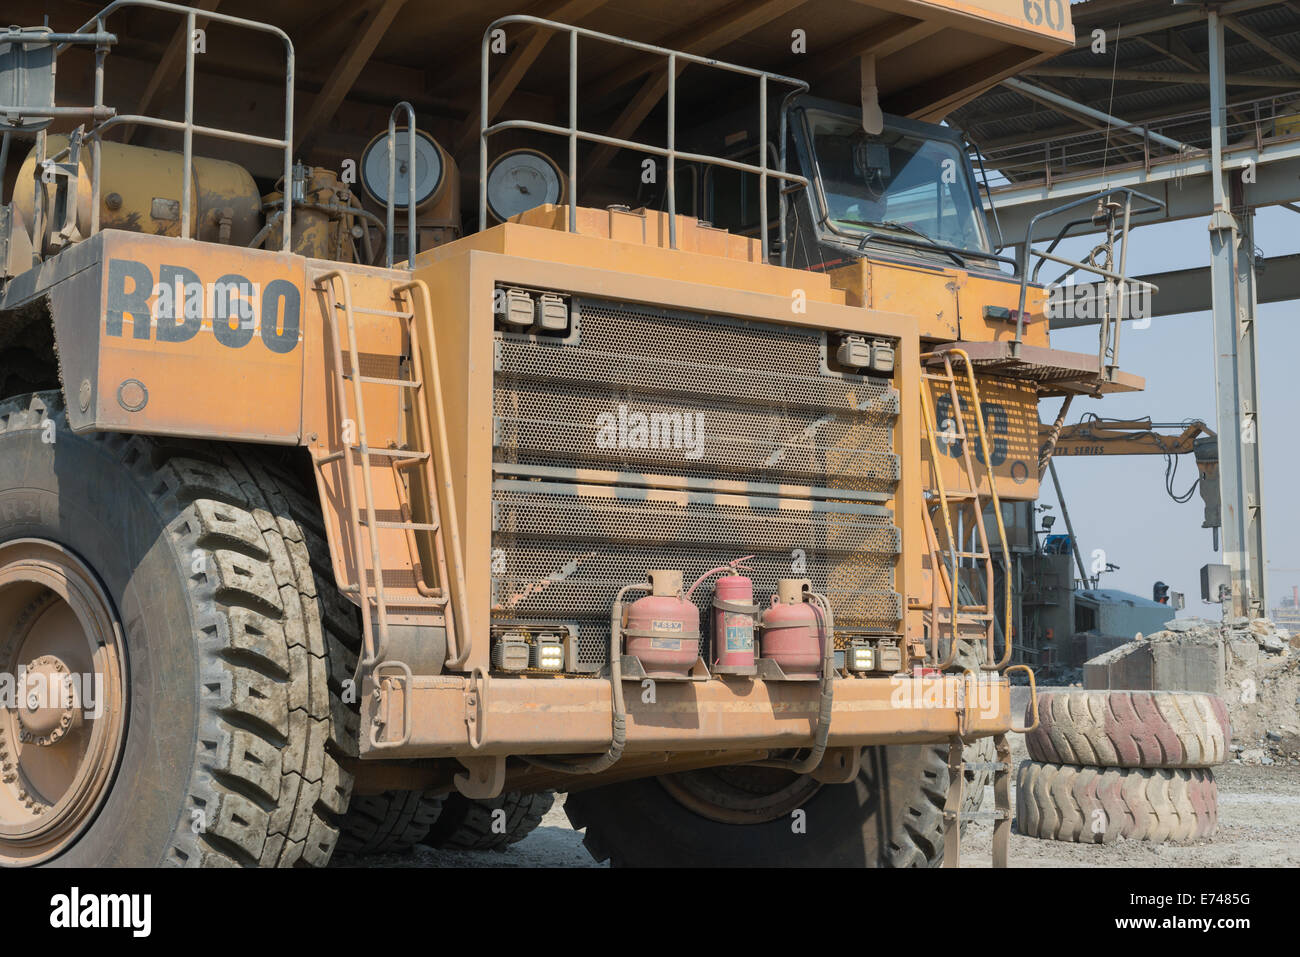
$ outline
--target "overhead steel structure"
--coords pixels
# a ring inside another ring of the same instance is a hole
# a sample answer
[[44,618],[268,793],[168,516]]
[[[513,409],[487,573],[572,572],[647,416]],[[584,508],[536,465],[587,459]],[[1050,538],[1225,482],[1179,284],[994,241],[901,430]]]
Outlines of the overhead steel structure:
[[[955,112],[951,121],[965,130],[995,176],[991,197],[1003,237],[1020,236],[1035,216],[1068,200],[1111,187],[1129,186],[1165,200],[1167,209],[1137,221],[1209,217],[1211,266],[1144,278],[1168,291],[1154,303],[1156,315],[1212,308],[1213,318],[1224,560],[1232,569],[1231,614],[1262,615],[1267,607],[1263,501],[1260,480],[1261,421],[1256,363],[1257,272],[1271,264],[1266,301],[1300,297],[1285,268],[1293,257],[1257,262],[1253,234],[1254,209],[1279,203],[1300,214],[1300,118],[1300,3],[1236,0],[1195,5],[1144,0],[1089,0],[1072,6],[1076,32],[1075,50],[1030,67]],[[1048,218],[1034,238],[1055,235],[1062,223]],[[1067,318],[1054,326],[1089,325],[1097,318]],[[1205,298],[1189,299],[1188,290],[1204,290]]]

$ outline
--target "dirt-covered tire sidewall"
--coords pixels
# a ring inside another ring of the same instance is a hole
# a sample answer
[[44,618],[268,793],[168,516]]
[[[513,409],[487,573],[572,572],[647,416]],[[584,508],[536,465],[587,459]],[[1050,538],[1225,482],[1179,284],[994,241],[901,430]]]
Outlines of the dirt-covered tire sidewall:
[[429,830],[441,813],[443,797],[417,790],[391,790],[375,795],[353,795],[349,809],[340,826],[340,836],[337,848],[339,852],[361,856],[408,852],[427,837]]
[[524,839],[537,828],[554,803],[554,792],[548,791],[527,793],[512,791],[491,799],[474,800],[455,792],[445,796],[438,818],[431,827],[423,843],[436,848],[448,850],[499,851]]
[[8,429],[0,434],[0,542],[33,537],[67,546],[94,570],[114,604],[122,626],[129,686],[126,735],[115,778],[103,806],[76,843],[50,863],[73,866],[150,866],[162,862],[183,811],[195,761],[199,668],[183,570],[148,497],[102,443],[79,438],[61,427],[54,442],[43,441],[53,430],[38,428]]
[[947,778],[942,750],[929,745],[864,748],[860,775],[852,783],[823,786],[795,812],[761,824],[727,824],[705,818],[682,805],[655,779],[646,779],[570,794],[565,809],[575,827],[587,827],[587,844],[594,857],[624,866],[784,867],[788,866],[911,867],[934,866],[942,862],[942,810]]
[[339,690],[355,662],[356,617],[312,558],[324,552],[318,506],[264,449],[106,433],[77,436],[67,428],[57,392],[0,402],[0,540],[43,539],[67,549],[97,574],[121,624],[127,701],[126,740],[104,806],[75,842],[50,863],[90,866],[323,866],[331,857],[351,791],[351,778],[340,761],[356,752],[356,715],[341,704]]

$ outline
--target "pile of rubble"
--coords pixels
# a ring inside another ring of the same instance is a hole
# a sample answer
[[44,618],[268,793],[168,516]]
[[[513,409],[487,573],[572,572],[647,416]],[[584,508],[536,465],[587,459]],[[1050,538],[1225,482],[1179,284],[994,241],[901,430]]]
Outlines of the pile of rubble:
[[1300,765],[1300,633],[1292,634],[1268,620],[1241,617],[1215,621],[1196,618],[1180,618],[1168,622],[1164,630],[1144,637],[1138,634],[1136,641],[1169,647],[1180,660],[1209,652],[1222,654],[1222,680],[1218,692],[1228,705],[1231,722],[1234,760],[1246,764],[1275,765]]

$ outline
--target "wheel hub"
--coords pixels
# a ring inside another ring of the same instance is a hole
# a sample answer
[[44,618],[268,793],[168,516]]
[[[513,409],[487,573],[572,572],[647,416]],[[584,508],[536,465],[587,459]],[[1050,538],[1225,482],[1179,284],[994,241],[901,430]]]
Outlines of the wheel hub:
[[109,598],[90,569],[63,547],[35,539],[0,544],[0,719],[0,864],[37,864],[65,850],[87,826],[107,795],[125,734],[125,657],[120,623]]
[[46,747],[57,743],[68,732],[77,716],[74,678],[64,661],[53,655],[40,655],[19,672],[24,676],[19,682],[20,705],[17,710],[20,727],[19,738],[21,742]]

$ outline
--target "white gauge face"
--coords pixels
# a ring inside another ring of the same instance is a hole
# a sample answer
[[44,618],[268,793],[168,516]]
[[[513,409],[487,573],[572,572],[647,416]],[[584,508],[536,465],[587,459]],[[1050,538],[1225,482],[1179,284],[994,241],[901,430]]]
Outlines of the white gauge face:
[[[415,198],[417,206],[425,202],[437,192],[443,177],[443,166],[441,154],[433,140],[425,134],[417,131],[415,145]],[[368,145],[362,159],[362,185],[376,202],[386,204],[388,200],[388,138],[385,134],[378,137]],[[396,159],[394,205],[398,208],[406,208],[409,195],[409,132],[399,129],[394,135]]]
[[533,151],[518,150],[503,155],[493,165],[488,174],[487,185],[487,199],[490,210],[496,218],[503,221],[543,204],[559,204],[562,194],[562,182],[558,170],[547,158]]

